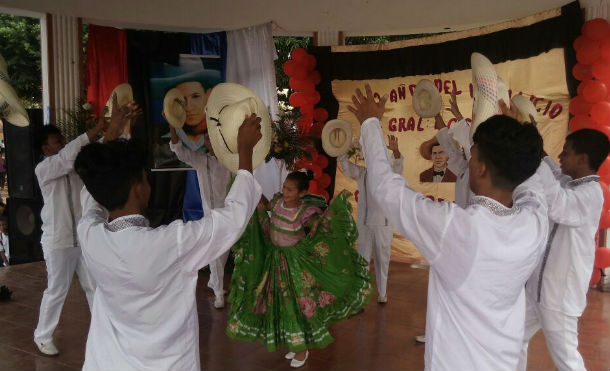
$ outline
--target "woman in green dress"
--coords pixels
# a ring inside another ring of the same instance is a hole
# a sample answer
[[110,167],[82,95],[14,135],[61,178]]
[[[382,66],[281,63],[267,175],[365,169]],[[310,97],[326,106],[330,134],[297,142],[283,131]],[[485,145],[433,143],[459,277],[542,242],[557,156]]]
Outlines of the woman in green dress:
[[235,267],[232,279],[230,297],[231,309],[226,333],[233,339],[263,342],[270,352],[287,345],[289,352],[285,357],[291,360],[291,367],[300,367],[306,362],[309,348],[323,348],[334,340],[326,327],[331,323],[342,320],[362,310],[368,302],[371,291],[371,277],[366,262],[353,247],[357,237],[356,224],[351,215],[351,206],[347,199],[351,195],[346,191],[341,192],[327,208],[323,197],[307,194],[309,179],[306,173],[293,171],[285,180],[282,191],[269,202],[262,201],[243,235],[233,248],[235,255]]

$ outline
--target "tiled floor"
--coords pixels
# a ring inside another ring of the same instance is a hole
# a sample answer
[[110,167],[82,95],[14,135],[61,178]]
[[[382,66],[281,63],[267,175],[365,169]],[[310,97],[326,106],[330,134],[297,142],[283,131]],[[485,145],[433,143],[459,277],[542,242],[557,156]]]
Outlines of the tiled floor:
[[[423,369],[424,346],[414,342],[414,336],[424,333],[427,280],[427,270],[411,268],[409,264],[393,262],[390,270],[389,303],[383,307],[372,301],[364,312],[330,327],[336,341],[325,349],[312,351],[309,360],[303,369],[364,370],[414,370]],[[0,269],[0,285],[7,285],[14,292],[12,302],[0,302],[0,370],[35,370],[78,369],[82,366],[89,319],[88,309],[84,295],[75,279],[68,295],[60,323],[55,334],[56,343],[60,350],[60,355],[56,357],[45,357],[38,352],[32,340],[32,334],[37,322],[38,308],[45,285],[45,270],[43,262]],[[202,365],[205,370],[268,370],[289,368],[281,352],[269,353],[260,345],[229,340],[224,333],[228,309],[214,310],[212,293],[204,286],[208,278],[203,274],[197,292],[199,305],[200,343]],[[609,327],[610,305],[608,293],[591,290],[588,296],[588,306],[580,324],[580,349],[584,357],[587,368],[593,370],[608,370],[610,366],[610,331]],[[530,346],[529,370],[550,370],[554,369],[545,346],[543,334],[538,333]]]

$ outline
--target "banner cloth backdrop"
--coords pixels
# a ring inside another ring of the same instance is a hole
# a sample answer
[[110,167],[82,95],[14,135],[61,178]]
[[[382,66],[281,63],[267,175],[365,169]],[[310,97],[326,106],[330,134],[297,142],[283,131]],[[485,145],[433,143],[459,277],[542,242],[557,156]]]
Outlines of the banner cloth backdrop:
[[[382,120],[383,132],[398,136],[401,153],[405,158],[404,175],[410,186],[433,199],[454,201],[454,183],[420,182],[420,174],[432,167],[432,162],[423,158],[419,151],[420,145],[435,136],[434,119],[421,119],[415,113],[412,106],[412,93],[418,81],[424,77],[433,81],[441,93],[443,101],[443,116],[449,127],[455,120],[447,110],[451,92],[456,90],[458,106],[464,117],[469,119],[472,114],[472,77],[470,67],[471,52],[480,52],[491,60],[499,76],[505,81],[511,95],[522,94],[530,98],[535,105],[539,114],[538,127],[544,139],[545,150],[556,159],[561,151],[568,128],[569,115],[568,108],[570,96],[576,95],[576,82],[570,74],[576,58],[571,44],[580,32],[583,18],[578,3],[574,2],[563,7],[518,20],[472,30],[385,44],[353,46],[319,47],[309,51],[317,57],[317,69],[321,72],[323,81],[318,87],[321,97],[321,105],[329,111],[329,116],[350,121],[357,139],[360,134],[360,128],[353,115],[346,109],[356,88],[363,89],[365,82],[369,82],[374,92],[380,96],[388,93],[387,111]],[[356,184],[337,171],[335,193],[346,187],[354,193]],[[399,258],[405,255],[412,246],[399,239],[393,245],[393,258]]]

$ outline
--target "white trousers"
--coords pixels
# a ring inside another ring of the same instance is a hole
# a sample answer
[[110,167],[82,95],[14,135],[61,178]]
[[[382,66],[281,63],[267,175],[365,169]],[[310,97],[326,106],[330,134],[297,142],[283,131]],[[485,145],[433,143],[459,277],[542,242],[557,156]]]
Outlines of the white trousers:
[[95,286],[91,277],[87,270],[83,260],[80,247],[71,247],[71,248],[48,250],[43,249],[47,273],[47,287],[43,294],[40,308],[38,325],[34,332],[34,338],[36,342],[47,342],[52,340],[54,331],[58,323],[63,306],[75,272],[77,273],[80,284],[86,295],[90,310],[92,307],[95,290]]
[[391,226],[375,226],[359,225],[358,230],[359,234],[358,239],[358,251],[363,258],[370,263],[371,256],[374,252],[374,259],[376,282],[379,297],[386,297],[387,282],[393,234],[393,230]]
[[526,370],[528,345],[530,339],[539,329],[543,330],[548,350],[555,365],[559,371],[577,370],[582,371],[586,370],[582,357],[578,350],[578,317],[569,316],[557,311],[554,311],[543,308],[528,297],[527,302],[524,340],[521,353],[518,370]]
[[217,259],[212,262],[209,266],[210,270],[210,277],[208,283],[208,287],[214,291],[215,296],[220,297],[224,295],[223,283],[224,275],[224,270],[230,251],[229,249],[222,255]]

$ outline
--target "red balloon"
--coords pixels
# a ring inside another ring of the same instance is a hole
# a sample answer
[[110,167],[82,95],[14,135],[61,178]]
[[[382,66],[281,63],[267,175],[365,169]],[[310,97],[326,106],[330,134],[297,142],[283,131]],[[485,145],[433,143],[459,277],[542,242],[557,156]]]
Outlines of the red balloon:
[[610,249],[606,247],[598,247],[596,250],[595,254],[594,267],[600,269],[604,269],[608,267],[610,267]]
[[575,51],[579,51],[589,40],[583,35],[579,35],[575,40],[573,44],[573,47]]
[[577,96],[580,96],[584,101],[584,98],[582,98],[582,94],[583,94],[584,87],[582,83],[580,83],[579,85],[578,83],[577,92]]
[[328,165],[328,158],[324,155],[321,154],[317,157],[316,162],[322,169],[323,169],[327,167]]
[[308,75],[308,80],[310,80],[314,85],[318,85],[321,81],[321,75],[319,71],[315,70]]
[[295,72],[297,67],[297,63],[296,62],[292,60],[287,60],[282,67],[284,72],[287,76],[293,76]]
[[591,79],[593,76],[591,67],[583,64],[581,63],[576,63],[572,69],[572,73],[575,79],[579,81],[583,81]]
[[[592,105],[585,100],[582,96],[576,96],[570,100],[569,107],[569,112],[573,115],[588,115],[590,111]],[[579,88],[584,85],[579,83]]]
[[298,79],[305,80],[309,72],[306,67],[304,63],[302,61],[304,60],[298,60],[300,61],[295,61],[295,70],[292,76]]
[[318,194],[319,192],[319,187],[317,181],[313,180],[310,180],[309,183],[309,193],[314,194]]
[[593,64],[591,68],[592,74],[597,80],[601,80],[603,81],[610,80],[610,62],[608,62],[601,60],[599,60]]
[[320,194],[325,198],[326,202],[328,202],[330,198],[329,193],[325,190],[321,190]]
[[296,48],[290,53],[290,57],[294,60],[299,60],[306,56],[308,54],[305,49],[301,48]]
[[290,105],[294,107],[301,107],[306,104],[307,104],[307,100],[305,94],[300,92],[295,92],[290,95],[289,100]]
[[603,193],[603,199],[604,197],[602,212],[610,210],[610,188],[607,183],[604,182],[600,180],[599,183]]
[[569,122],[569,128],[570,132],[574,132],[584,128],[583,126],[591,125],[593,124],[591,118],[587,115],[575,115]]
[[[598,170],[597,174],[601,177],[603,177],[610,178],[610,156],[604,160],[602,164]],[[606,184],[608,184],[607,181]]]
[[311,103],[306,101],[300,108],[300,111],[303,116],[307,116],[309,121],[309,116],[311,119],[310,121],[313,122],[313,117],[314,107]]
[[603,41],[599,49],[600,53],[600,59],[606,62],[610,62],[610,40]]
[[578,62],[586,65],[590,65],[594,63],[600,57],[600,53],[599,44],[595,41],[590,40],[586,40],[581,48],[577,51],[576,56]]
[[605,19],[601,18],[597,18],[588,21],[584,23],[583,27],[584,35],[588,38],[592,40],[604,40],[610,37],[610,24]]
[[307,55],[303,57],[303,64],[308,72],[313,71],[315,68],[317,64],[317,60],[316,60],[315,56],[311,55],[312,54],[307,54]]
[[590,114],[593,121],[597,124],[603,126],[610,126],[610,102],[604,100],[594,104],[591,108]]
[[321,134],[323,130],[324,123],[320,122],[315,122],[312,126],[309,134],[314,137],[319,138],[321,137]]
[[294,78],[290,78],[289,83],[290,88],[294,91],[303,92],[311,92],[315,91],[315,86],[310,81],[306,80],[299,79],[292,77]]
[[608,93],[606,85],[603,82],[595,80],[589,80],[583,82],[584,85],[583,96],[587,102],[592,103],[596,103],[605,99]]
[[595,286],[600,281],[601,277],[601,273],[600,269],[598,269],[594,268],[592,274],[590,281],[589,286]]
[[328,119],[328,113],[326,109],[324,108],[319,107],[314,110],[314,119],[315,121],[324,122]]
[[606,229],[610,228],[610,211],[608,210],[603,210],[600,218],[598,229]]
[[317,180],[320,178],[323,173],[321,168],[317,163],[313,163],[310,167],[310,168],[314,173],[314,179]]
[[331,183],[331,179],[329,175],[325,173],[323,173],[318,181],[321,187],[325,188],[329,187]]
[[[316,91],[315,91],[311,93],[306,93],[306,98],[309,103],[313,105],[316,105],[320,100],[320,94]],[[605,85],[604,86],[605,88]],[[605,98],[605,95],[604,96]]]

